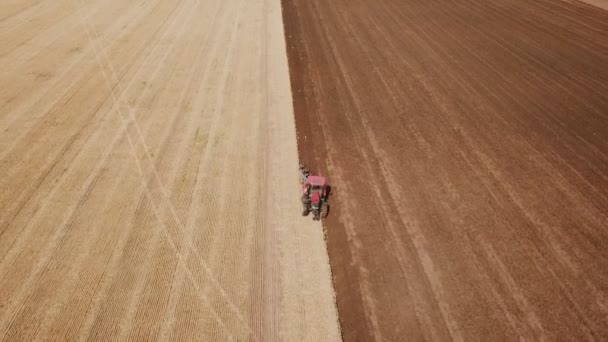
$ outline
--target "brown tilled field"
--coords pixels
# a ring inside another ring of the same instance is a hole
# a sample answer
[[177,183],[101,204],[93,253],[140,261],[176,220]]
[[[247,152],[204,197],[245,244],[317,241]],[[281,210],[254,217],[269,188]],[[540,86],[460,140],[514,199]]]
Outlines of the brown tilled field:
[[332,0],[283,0],[300,156],[303,161],[321,169],[333,183],[332,211],[326,223],[330,256],[343,335],[346,341],[387,340],[470,340],[476,341],[519,340],[608,340],[608,11],[581,2],[552,0],[458,1],[420,0]]
[[338,340],[340,335],[322,226],[300,216],[296,138],[283,29],[279,0],[2,0],[0,10],[0,341],[70,340],[261,341]]

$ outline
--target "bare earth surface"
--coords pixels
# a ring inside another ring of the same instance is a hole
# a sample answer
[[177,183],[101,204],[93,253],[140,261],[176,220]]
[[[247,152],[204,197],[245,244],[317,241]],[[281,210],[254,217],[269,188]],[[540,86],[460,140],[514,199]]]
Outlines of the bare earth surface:
[[283,0],[301,160],[321,169],[333,183],[332,211],[327,221],[328,246],[344,340],[469,340],[473,341],[534,340],[608,340],[608,11],[582,3],[551,0],[461,1],[415,0]]
[[94,339],[183,340],[337,340],[340,335],[322,227],[300,216],[296,139],[280,5],[277,0],[168,0],[126,1],[8,0],[0,2],[0,267],[0,339],[17,341]]
[[[597,7],[602,8],[608,11],[608,0],[579,0],[581,1],[592,5]],[[580,1],[578,0],[565,0],[568,1]]]

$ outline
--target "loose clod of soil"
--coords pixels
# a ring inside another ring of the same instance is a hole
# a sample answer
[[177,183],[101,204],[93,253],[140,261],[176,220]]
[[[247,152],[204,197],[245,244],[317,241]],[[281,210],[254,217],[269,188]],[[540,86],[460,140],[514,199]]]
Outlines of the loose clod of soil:
[[497,340],[607,340],[608,330],[608,11],[576,1],[542,0],[481,1],[393,0],[282,0],[301,160],[326,174],[333,184],[332,213],[326,222],[328,245],[343,336],[346,341]]

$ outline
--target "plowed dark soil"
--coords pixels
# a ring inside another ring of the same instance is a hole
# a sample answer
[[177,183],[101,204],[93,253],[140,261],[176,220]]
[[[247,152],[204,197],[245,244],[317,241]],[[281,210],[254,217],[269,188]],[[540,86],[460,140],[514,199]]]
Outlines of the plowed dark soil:
[[331,213],[325,224],[344,340],[468,340],[563,339],[567,340],[608,339],[608,11],[582,3],[551,0],[464,1],[401,0],[283,0],[283,4],[301,160],[328,175],[334,189]]

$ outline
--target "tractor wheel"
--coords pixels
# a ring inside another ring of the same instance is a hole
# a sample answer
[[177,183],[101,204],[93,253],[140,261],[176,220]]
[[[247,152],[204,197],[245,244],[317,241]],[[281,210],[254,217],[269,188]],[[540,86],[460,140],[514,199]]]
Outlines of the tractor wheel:
[[329,205],[326,203],[322,206],[321,211],[321,218],[325,219],[328,215],[329,211]]
[[308,206],[304,205],[303,204],[302,215],[303,216],[307,216],[309,214],[310,210]]
[[317,210],[313,210],[313,220],[320,220],[320,212],[317,208]]

